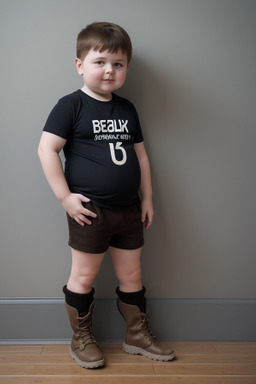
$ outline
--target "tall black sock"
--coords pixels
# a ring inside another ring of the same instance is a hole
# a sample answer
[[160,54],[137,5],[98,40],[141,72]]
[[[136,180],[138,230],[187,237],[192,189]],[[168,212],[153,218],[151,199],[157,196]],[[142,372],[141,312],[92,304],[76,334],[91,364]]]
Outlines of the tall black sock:
[[116,292],[119,297],[121,301],[127,304],[134,305],[138,306],[141,312],[146,313],[146,303],[145,294],[146,290],[144,286],[143,289],[141,291],[133,292],[123,292],[119,290],[119,288],[116,289]]
[[91,305],[94,300],[93,296],[95,291],[93,287],[91,291],[92,292],[86,293],[88,294],[83,294],[72,292],[68,290],[66,284],[63,288],[63,293],[64,291],[66,303],[72,307],[77,309],[78,312],[80,317],[83,317],[87,315],[89,311],[89,309]]

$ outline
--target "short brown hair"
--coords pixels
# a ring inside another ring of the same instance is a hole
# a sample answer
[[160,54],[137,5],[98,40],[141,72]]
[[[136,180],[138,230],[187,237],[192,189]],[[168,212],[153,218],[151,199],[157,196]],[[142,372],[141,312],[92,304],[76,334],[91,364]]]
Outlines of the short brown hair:
[[77,58],[83,60],[90,50],[91,49],[97,51],[102,52],[106,50],[112,53],[117,53],[120,48],[123,53],[127,55],[128,64],[130,62],[132,54],[132,44],[129,36],[125,30],[121,27],[113,23],[105,22],[94,22],[86,27],[78,34],[77,41]]

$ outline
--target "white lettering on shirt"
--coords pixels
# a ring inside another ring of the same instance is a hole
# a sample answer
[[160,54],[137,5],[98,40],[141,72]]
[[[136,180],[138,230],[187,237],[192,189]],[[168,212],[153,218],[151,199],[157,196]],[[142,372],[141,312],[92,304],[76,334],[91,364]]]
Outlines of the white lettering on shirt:
[[[122,142],[118,142],[114,144],[113,143],[109,143],[111,156],[112,160],[116,165],[121,166],[125,164],[127,160],[127,155],[126,151],[122,146]],[[122,158],[121,160],[117,160],[115,152],[118,151],[118,150],[122,152]]]
[[96,133],[111,133],[118,132],[122,133],[125,132],[129,133],[127,125],[128,124],[128,120],[123,120],[120,119],[116,120],[92,120],[93,128],[93,132]]

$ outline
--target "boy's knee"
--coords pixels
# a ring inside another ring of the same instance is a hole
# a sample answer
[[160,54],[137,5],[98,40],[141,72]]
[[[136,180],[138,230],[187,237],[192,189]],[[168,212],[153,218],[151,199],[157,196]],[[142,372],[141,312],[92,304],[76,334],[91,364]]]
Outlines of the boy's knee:
[[119,281],[126,283],[137,283],[141,281],[141,270],[139,269],[134,269],[132,270],[128,270],[124,271],[120,277]]
[[94,283],[96,276],[88,274],[80,274],[80,275],[76,277],[76,284],[78,284],[81,290],[85,292],[87,292],[91,291],[93,283]]

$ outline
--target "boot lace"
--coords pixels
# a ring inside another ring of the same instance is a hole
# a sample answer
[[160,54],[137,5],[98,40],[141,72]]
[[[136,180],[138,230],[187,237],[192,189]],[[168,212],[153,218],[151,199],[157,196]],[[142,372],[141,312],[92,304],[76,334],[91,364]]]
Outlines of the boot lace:
[[155,337],[150,329],[148,321],[148,312],[145,314],[141,313],[141,321],[140,328],[143,334],[146,338],[150,340],[155,339]]
[[77,318],[79,319],[78,330],[79,337],[82,342],[81,344],[81,348],[85,348],[87,345],[95,343],[96,345],[96,341],[93,335],[91,318],[90,317],[88,318]]

